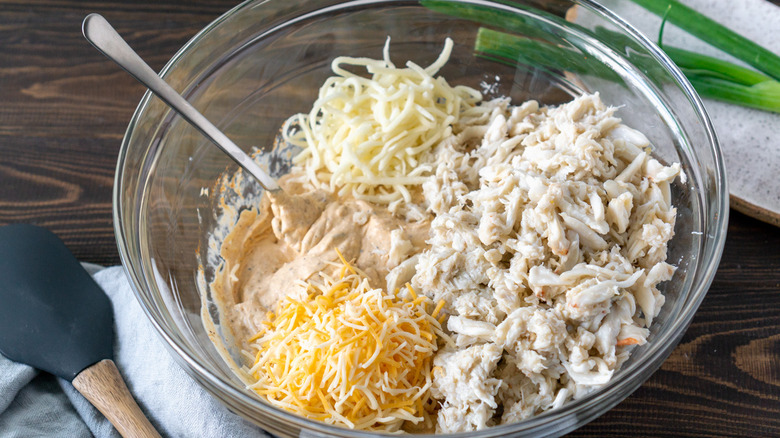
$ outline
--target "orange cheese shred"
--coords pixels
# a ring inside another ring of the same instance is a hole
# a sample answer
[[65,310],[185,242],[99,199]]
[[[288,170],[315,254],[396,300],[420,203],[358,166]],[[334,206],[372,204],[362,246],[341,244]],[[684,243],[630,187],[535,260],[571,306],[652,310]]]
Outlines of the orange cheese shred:
[[427,309],[432,304],[429,298],[418,294],[407,284],[411,300],[404,300],[379,289],[371,288],[368,280],[360,270],[350,265],[337,249],[342,265],[336,270],[337,278],[322,274],[322,284],[311,282],[307,285],[307,297],[299,299],[285,297],[278,303],[276,312],[269,313],[264,330],[248,340],[249,345],[256,350],[255,360],[248,372],[258,380],[249,387],[276,406],[306,417],[361,430],[398,431],[406,420],[415,424],[430,421],[433,407],[430,392],[434,356],[439,336],[445,336],[440,322],[435,317],[445,303],[440,302],[430,314]]

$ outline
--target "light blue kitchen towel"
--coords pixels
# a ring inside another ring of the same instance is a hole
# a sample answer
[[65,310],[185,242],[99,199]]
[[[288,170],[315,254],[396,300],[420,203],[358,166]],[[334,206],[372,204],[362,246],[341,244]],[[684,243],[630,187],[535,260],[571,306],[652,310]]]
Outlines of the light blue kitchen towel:
[[[112,301],[115,321],[115,362],[141,408],[163,437],[269,437],[265,432],[231,412],[197,385],[173,360],[138,303],[122,268],[114,267],[104,269],[90,264],[87,268]],[[0,356],[0,437],[28,438],[35,437],[121,437],[110,423],[66,381],[17,363]]]

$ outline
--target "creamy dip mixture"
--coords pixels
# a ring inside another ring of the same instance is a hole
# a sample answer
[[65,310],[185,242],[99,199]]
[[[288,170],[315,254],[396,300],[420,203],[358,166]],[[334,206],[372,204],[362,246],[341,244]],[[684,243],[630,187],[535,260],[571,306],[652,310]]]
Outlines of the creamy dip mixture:
[[[665,301],[657,285],[672,278],[676,269],[666,262],[667,244],[674,234],[676,211],[671,202],[671,182],[685,177],[678,164],[664,165],[651,156],[652,147],[645,135],[625,125],[597,94],[586,94],[556,108],[529,101],[515,107],[505,97],[485,102],[477,91],[433,76],[447,60],[454,43],[448,39],[439,58],[426,69],[409,62],[401,69],[391,63],[387,44],[383,60],[339,57],[331,64],[335,76],[326,80],[310,113],[292,116],[283,128],[284,139],[302,149],[291,172],[279,182],[285,191],[264,196],[259,206],[243,211],[220,247],[221,261],[211,288],[224,322],[246,357],[244,370],[256,394],[279,407],[321,421],[365,430],[463,432],[519,421],[588,394],[608,383],[634,346],[646,343],[650,327]],[[370,78],[353,74],[341,65],[366,68]]]
[[303,294],[306,288],[298,285],[327,268],[338,259],[335,248],[367,274],[372,285],[385,289],[388,272],[397,266],[413,252],[425,246],[430,224],[428,220],[410,223],[389,213],[386,208],[355,199],[340,199],[295,180],[300,174],[293,173],[279,181],[285,192],[263,197],[259,209],[243,211],[237,223],[222,244],[221,255],[224,260],[219,276],[211,288],[222,305],[223,318],[229,325],[236,339],[246,341],[260,330],[268,312],[274,310],[276,303],[285,295],[292,293]]
[[313,187],[300,167],[280,181],[286,192],[265,197],[257,209],[244,211],[221,247],[223,264],[212,287],[237,341],[253,355],[248,339],[261,330],[268,313],[284,295],[305,296],[305,282],[321,272],[336,272],[334,247],[368,275],[371,285],[394,292],[408,282],[420,293],[444,303],[445,325],[453,341],[441,345],[435,357],[431,393],[438,402],[436,432],[468,431],[520,420],[582,396],[607,383],[634,345],[645,344],[649,327],[665,301],[656,284],[672,277],[675,268],[666,262],[666,245],[673,235],[676,210],[671,205],[670,183],[681,174],[679,163],[666,167],[651,157],[647,137],[621,123],[596,94],[583,96],[559,107],[543,107],[532,101],[513,107],[505,98],[482,103],[483,111],[453,124],[453,132],[424,157],[433,172],[413,194],[413,208],[393,213],[386,207]]

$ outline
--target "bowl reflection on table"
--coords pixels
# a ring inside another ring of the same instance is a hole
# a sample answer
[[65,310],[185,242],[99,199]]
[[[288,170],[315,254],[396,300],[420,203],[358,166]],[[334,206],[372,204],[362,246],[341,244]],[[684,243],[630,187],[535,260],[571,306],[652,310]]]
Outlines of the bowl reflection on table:
[[[387,36],[391,37],[391,58],[427,65],[437,57],[448,35],[456,42],[449,62],[440,72],[450,83],[467,85],[486,92],[486,97],[510,96],[515,104],[533,97],[544,104],[559,104],[584,91],[598,91],[606,104],[623,107],[616,113],[626,124],[644,132],[655,146],[655,155],[665,162],[680,162],[688,179],[673,186],[673,203],[679,209],[675,235],[669,245],[669,262],[679,267],[673,279],[660,285],[668,300],[650,331],[649,343],[636,349],[609,384],[588,396],[522,422],[469,433],[468,437],[561,435],[599,416],[629,395],[658,368],[682,336],[710,285],[722,250],[728,206],[722,159],[710,123],[696,94],[671,62],[656,48],[618,18],[591,1],[518,1],[514,7],[478,0],[458,3],[481,7],[484,15],[468,19],[449,16],[413,1],[356,1],[345,3],[300,0],[296,2],[248,1],[225,14],[197,35],[175,55],[162,72],[166,80],[248,153],[255,145],[267,159],[283,121],[292,114],[308,111],[330,69],[330,60],[339,55],[379,57]],[[219,201],[215,187],[221,177],[237,172],[234,163],[148,92],[136,110],[123,142],[118,165],[114,199],[114,219],[121,258],[142,306],[180,365],[209,392],[234,411],[275,434],[285,436],[312,435],[372,436],[308,420],[269,406],[247,391],[219,354],[201,321],[201,289],[207,313],[218,315],[205,284],[213,279],[217,247],[212,235],[221,233]],[[501,62],[474,55],[474,42],[480,25],[501,30],[502,22],[484,17],[511,16],[524,25],[512,31],[566,52],[572,66],[555,65],[528,57]],[[230,200],[239,208],[255,203],[260,190],[250,184]],[[576,26],[540,7],[576,6]],[[283,160],[272,160],[270,170],[277,176],[284,171]]]

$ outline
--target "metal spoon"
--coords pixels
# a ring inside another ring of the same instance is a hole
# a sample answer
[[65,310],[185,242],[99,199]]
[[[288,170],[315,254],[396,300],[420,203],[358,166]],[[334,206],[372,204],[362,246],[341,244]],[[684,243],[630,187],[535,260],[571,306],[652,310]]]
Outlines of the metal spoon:
[[245,153],[232,141],[151,69],[114,29],[105,18],[98,14],[93,13],[84,18],[82,31],[86,39],[96,48],[107,57],[112,60],[145,86],[209,139],[239,165],[257,179],[262,186],[269,192],[279,191],[279,187],[275,180],[265,172]]

